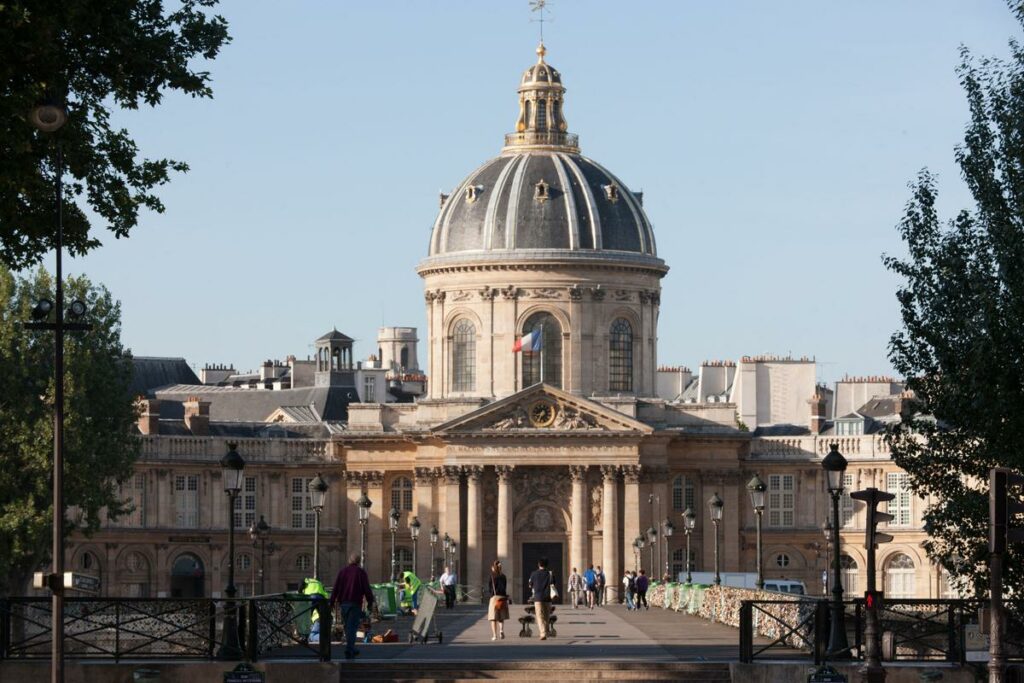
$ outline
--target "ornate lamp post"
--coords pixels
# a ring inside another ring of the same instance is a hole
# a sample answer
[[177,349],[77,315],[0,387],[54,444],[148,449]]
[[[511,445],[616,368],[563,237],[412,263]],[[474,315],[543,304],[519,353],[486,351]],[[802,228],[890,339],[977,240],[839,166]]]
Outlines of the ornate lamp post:
[[409,525],[411,538],[413,543],[413,559],[412,570],[413,574],[417,574],[417,559],[418,537],[420,532],[421,524],[416,516],[414,516]]
[[[262,514],[258,522],[250,527],[249,532],[255,550],[258,543],[260,553],[259,576],[259,591],[261,595],[265,593],[265,558],[268,553],[267,544],[271,531],[271,527],[266,521]],[[268,554],[272,554],[276,548],[271,542]]]
[[319,539],[321,514],[325,504],[326,496],[329,486],[319,473],[310,481],[308,487],[311,499],[311,505],[315,513],[314,538],[313,575],[313,579],[319,579]]
[[390,581],[394,583],[397,579],[397,561],[395,543],[395,538],[398,527],[400,516],[400,512],[393,506],[389,512],[389,528],[391,535],[391,566]]
[[[658,518],[660,517],[660,499],[658,495],[651,493],[649,497],[652,527],[656,527]],[[660,566],[660,548],[658,548],[658,561],[656,565],[652,557],[650,570],[653,578],[653,573],[657,571],[657,567]],[[650,538],[652,556],[656,546],[656,538]],[[657,504],[657,510],[654,508]],[[648,537],[650,531],[649,528]]]
[[634,542],[634,546],[636,550],[638,561],[637,571],[639,571],[639,560],[642,559],[642,551],[645,545],[645,539],[643,535],[638,535]]
[[663,522],[662,527],[662,532],[664,540],[665,574],[671,579],[670,571],[669,540],[673,534],[675,529],[674,525],[670,519],[666,518]]
[[430,568],[430,578],[433,579],[436,571],[435,552],[435,546],[439,539],[439,531],[436,524],[431,527],[429,540],[430,542],[431,553]]
[[650,550],[650,564],[649,569],[652,573],[657,571],[657,567],[654,556],[656,548],[658,532],[654,526],[648,527],[647,534],[648,543]]
[[746,486],[750,495],[753,509],[755,513],[756,529],[756,570],[757,574],[756,587],[760,590],[764,588],[762,541],[762,519],[765,506],[765,496],[766,486],[756,473]]
[[224,490],[228,498],[228,581],[225,591],[227,597],[223,622],[223,643],[218,654],[220,659],[231,660],[241,659],[241,651],[239,643],[234,598],[237,591],[234,581],[235,547],[234,536],[234,515],[235,499],[243,486],[245,461],[237,451],[237,443],[228,443],[229,452],[220,460]]
[[839,510],[839,500],[844,488],[843,481],[848,462],[839,451],[837,443],[831,443],[829,452],[822,461],[822,466],[826,473],[829,493],[832,497],[832,530],[833,549],[831,561],[833,570],[832,603],[832,616],[828,652],[833,659],[846,658],[850,656],[845,626],[845,619],[843,603],[843,590],[841,582],[840,556],[841,550]]
[[366,528],[368,521],[372,502],[364,492],[356,503],[358,510],[358,518],[360,526],[360,550],[361,562],[365,570],[366,556]]
[[688,584],[692,583],[691,564],[691,535],[695,529],[696,519],[696,515],[691,508],[687,507],[682,514],[684,521],[684,532],[686,536],[686,568],[687,572],[686,583]]
[[452,539],[451,544],[451,563],[452,569],[455,573],[458,580],[459,577],[460,579],[457,564],[457,544],[456,540]]
[[633,543],[631,545],[634,555],[634,571],[639,571],[639,558],[640,550],[638,544],[638,539],[634,539]]
[[829,591],[829,583],[828,569],[830,566],[831,547],[833,530],[831,520],[827,520],[822,526],[822,531],[825,539],[826,569],[822,571],[823,579],[823,592],[826,596]]
[[724,503],[716,491],[708,501],[708,505],[712,522],[714,526],[714,557],[715,577],[714,581],[715,585],[721,585],[720,570],[719,531],[719,527],[723,514]]

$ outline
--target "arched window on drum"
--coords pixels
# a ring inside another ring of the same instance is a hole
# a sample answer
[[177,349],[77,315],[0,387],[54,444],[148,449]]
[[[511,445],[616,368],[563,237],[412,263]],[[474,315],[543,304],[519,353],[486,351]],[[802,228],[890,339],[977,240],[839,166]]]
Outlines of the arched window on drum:
[[451,362],[451,391],[456,392],[470,392],[475,391],[475,353],[476,333],[475,326],[467,319],[463,318],[457,321],[452,329]]
[[613,392],[633,392],[633,332],[631,324],[625,318],[618,318],[611,325],[609,337],[609,389]]
[[[562,388],[562,328],[555,317],[545,311],[529,316],[524,325],[522,331],[523,336],[537,330],[542,339],[541,350],[534,352],[522,351],[522,387],[526,387],[542,382],[558,388]],[[540,367],[543,362],[543,373]]]

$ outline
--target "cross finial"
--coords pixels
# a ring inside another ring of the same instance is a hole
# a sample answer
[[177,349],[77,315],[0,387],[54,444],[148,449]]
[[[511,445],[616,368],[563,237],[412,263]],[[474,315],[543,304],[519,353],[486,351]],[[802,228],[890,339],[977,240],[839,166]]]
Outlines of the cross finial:
[[531,12],[536,12],[539,14],[539,18],[531,21],[537,21],[540,25],[540,40],[542,46],[543,44],[543,26],[545,18],[545,13],[548,9],[549,4],[548,0],[530,0]]

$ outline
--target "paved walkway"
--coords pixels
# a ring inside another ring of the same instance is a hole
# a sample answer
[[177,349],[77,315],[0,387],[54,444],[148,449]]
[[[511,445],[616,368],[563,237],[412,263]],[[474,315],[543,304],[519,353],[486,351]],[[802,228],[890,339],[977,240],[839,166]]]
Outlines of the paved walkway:
[[[539,641],[535,626],[532,638],[520,638],[517,618],[523,614],[523,605],[512,605],[512,619],[506,622],[506,639],[491,642],[491,631],[484,606],[459,605],[454,611],[438,610],[438,625],[444,636],[444,643],[408,644],[406,638],[412,619],[408,617],[375,625],[375,634],[391,627],[400,635],[400,642],[388,644],[360,644],[360,661],[386,660],[425,661],[526,661],[542,659],[584,659],[596,661],[630,661],[642,658],[647,661],[734,661],[738,659],[739,630],[725,625],[710,623],[696,617],[659,608],[638,612],[630,612],[620,605],[574,610],[558,605],[557,637]],[[343,648],[336,642],[334,652],[336,658],[341,658]]]

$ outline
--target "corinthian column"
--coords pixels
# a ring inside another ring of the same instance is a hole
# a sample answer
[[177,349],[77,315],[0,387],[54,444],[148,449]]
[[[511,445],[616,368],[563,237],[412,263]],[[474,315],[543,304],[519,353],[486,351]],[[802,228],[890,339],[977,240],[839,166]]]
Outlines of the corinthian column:
[[521,592],[517,593],[514,588],[514,561],[512,555],[512,506],[510,486],[510,480],[514,470],[514,466],[500,465],[495,467],[498,481],[497,527],[497,559],[502,563],[510,596],[517,601],[521,596]]
[[572,482],[571,505],[571,530],[570,565],[584,571],[588,562],[586,562],[586,533],[587,529],[586,518],[587,486],[586,482],[588,467],[574,465],[569,467]]
[[617,488],[618,466],[601,466],[603,477],[602,524],[603,568],[605,573],[607,586],[605,598],[610,602],[616,602],[620,585],[620,570],[618,562],[621,533],[618,523],[618,493]]
[[464,581],[471,595],[482,595],[483,578],[482,513],[480,488],[483,466],[468,466],[464,468],[467,478],[467,530],[466,537],[467,569]]

